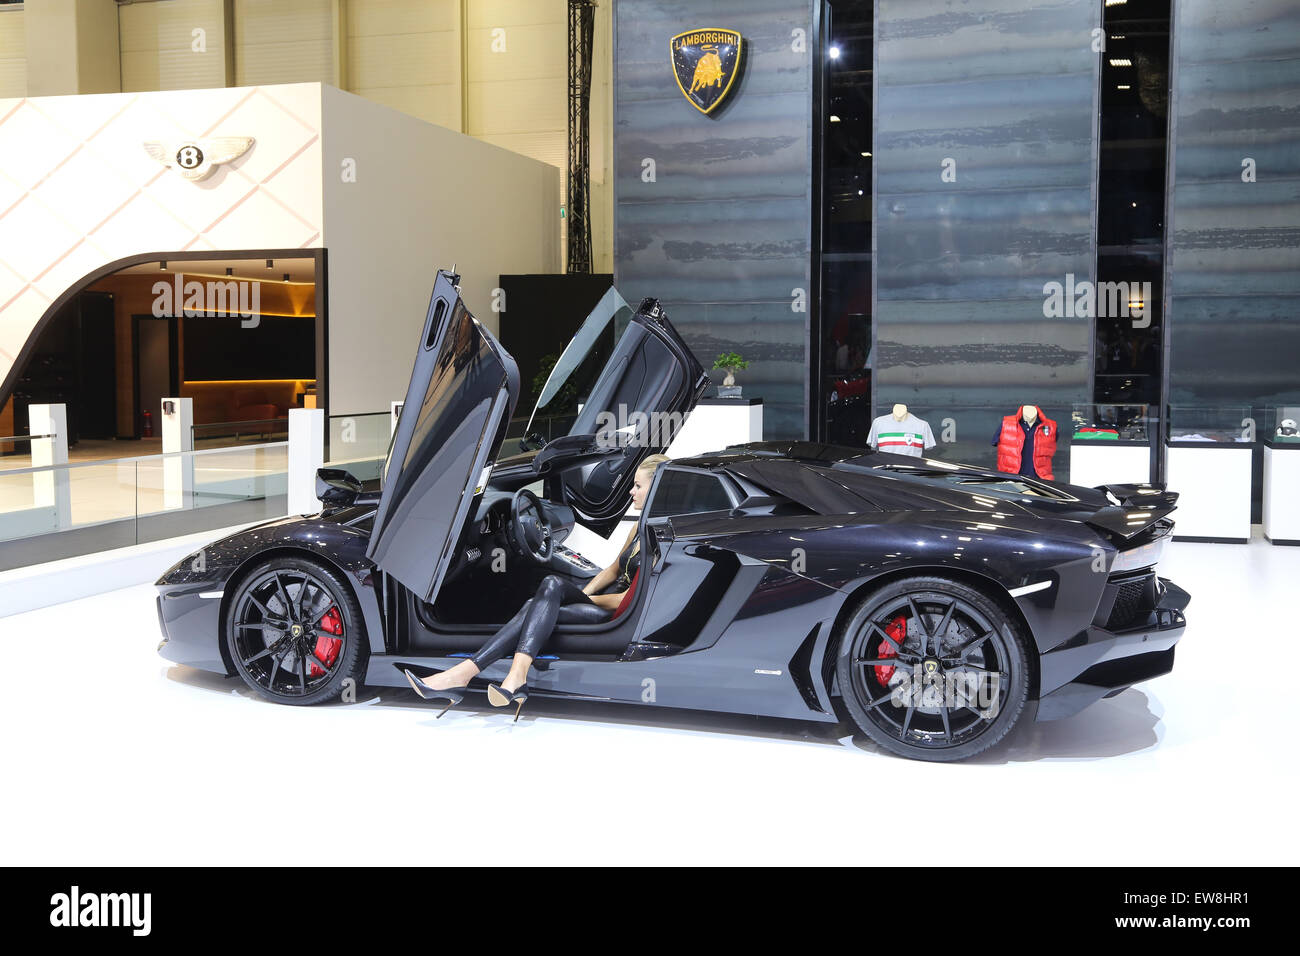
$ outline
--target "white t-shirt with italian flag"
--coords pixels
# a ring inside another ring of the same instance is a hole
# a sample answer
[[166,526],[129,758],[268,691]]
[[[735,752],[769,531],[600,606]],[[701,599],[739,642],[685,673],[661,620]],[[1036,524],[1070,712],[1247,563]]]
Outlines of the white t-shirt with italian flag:
[[891,413],[876,418],[872,423],[867,443],[883,452],[921,457],[924,450],[934,447],[936,443],[928,423],[909,413],[900,423]]

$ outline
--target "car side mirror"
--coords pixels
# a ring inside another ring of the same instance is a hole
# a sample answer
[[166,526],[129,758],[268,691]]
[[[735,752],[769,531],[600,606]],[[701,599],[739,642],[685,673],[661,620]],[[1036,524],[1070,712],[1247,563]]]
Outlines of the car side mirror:
[[315,490],[317,498],[328,506],[345,506],[352,503],[363,490],[362,483],[350,473],[343,469],[321,468],[316,471]]

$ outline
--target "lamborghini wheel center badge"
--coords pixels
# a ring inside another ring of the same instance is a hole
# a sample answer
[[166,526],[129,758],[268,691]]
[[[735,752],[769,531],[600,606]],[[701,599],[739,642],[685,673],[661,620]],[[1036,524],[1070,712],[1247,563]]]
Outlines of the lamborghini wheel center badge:
[[738,31],[716,28],[703,28],[678,34],[670,40],[671,57],[676,81],[686,99],[701,112],[708,114],[725,99],[734,82],[740,61],[742,38]]

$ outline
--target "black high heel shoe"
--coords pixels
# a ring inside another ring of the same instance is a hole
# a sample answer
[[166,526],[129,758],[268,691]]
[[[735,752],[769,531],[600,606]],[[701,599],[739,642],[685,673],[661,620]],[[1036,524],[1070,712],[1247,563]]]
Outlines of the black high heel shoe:
[[528,698],[528,689],[526,683],[512,692],[496,684],[490,684],[487,693],[489,701],[493,707],[504,707],[510,704],[516,704],[516,710],[513,722],[517,722],[523,704]]
[[407,668],[403,670],[413,689],[424,700],[444,699],[448,701],[447,705],[438,713],[437,718],[441,718],[451,707],[463,701],[464,695],[462,688],[434,689],[425,684]]

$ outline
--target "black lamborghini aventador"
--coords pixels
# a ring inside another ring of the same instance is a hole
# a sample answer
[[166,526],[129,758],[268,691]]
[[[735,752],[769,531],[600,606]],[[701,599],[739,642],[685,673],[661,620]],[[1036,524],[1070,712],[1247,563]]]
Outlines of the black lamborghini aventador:
[[[833,722],[847,718],[882,748],[928,761],[962,759],[996,744],[1018,721],[1059,719],[1171,669],[1189,595],[1156,573],[1177,496],[1149,484],[1082,488],[957,464],[798,441],[734,446],[659,467],[639,527],[644,561],[628,608],[606,623],[558,627],[529,680],[531,694]],[[414,369],[379,487],[370,489],[343,472],[322,469],[317,481],[323,512],[273,521],[217,541],[172,567],[158,582],[163,658],[240,678],[269,700],[299,705],[325,701],[359,685],[405,686],[404,667],[425,675],[462,659],[517,610],[547,573],[585,582],[599,569],[564,543],[577,523],[607,537],[625,514],[637,465],[662,450],[709,380],[656,301],[647,298],[634,313],[611,289],[550,372],[517,455],[502,451],[520,388],[515,362],[462,304],[454,276],[439,272],[417,350]],[[472,690],[504,677],[508,659],[481,673]]]

